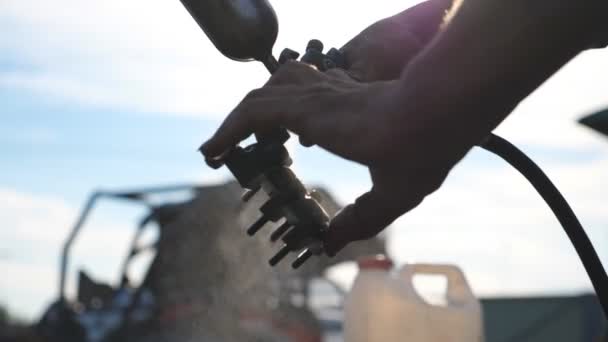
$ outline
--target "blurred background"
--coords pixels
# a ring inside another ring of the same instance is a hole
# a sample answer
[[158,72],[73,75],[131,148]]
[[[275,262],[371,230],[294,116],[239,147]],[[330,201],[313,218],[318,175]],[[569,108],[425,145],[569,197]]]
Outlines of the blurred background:
[[[95,189],[119,189],[172,183],[216,184],[232,179],[226,170],[210,170],[196,150],[247,92],[262,85],[269,76],[261,64],[232,62],[218,53],[178,0],[110,0],[100,1],[64,0],[0,0],[0,270],[0,303],[14,318],[27,322],[38,320],[49,303],[56,298],[60,247],[89,193]],[[461,265],[477,297],[573,296],[592,292],[586,273],[556,219],[524,179],[496,157],[476,148],[454,169],[444,186],[415,210],[401,218],[385,233],[387,253],[397,262],[447,262]],[[605,206],[608,181],[608,139],[578,124],[576,119],[608,106],[608,50],[585,51],[522,103],[497,132],[524,150],[542,167],[567,198],[594,243],[603,262],[608,262],[608,211]],[[319,38],[328,46],[339,47],[372,22],[403,10],[418,1],[272,1],[281,25],[275,53],[286,47],[302,50],[310,38]],[[73,252],[72,270],[84,265],[91,276],[117,283],[117,268],[130,242],[133,222],[145,212],[140,206],[106,203],[95,212]],[[366,170],[319,149],[298,147],[293,138],[290,144],[297,174],[305,183],[325,187],[342,205],[350,202],[370,186]],[[357,272],[353,262],[332,268],[328,276],[346,289]],[[76,274],[72,271],[67,282],[74,283]],[[259,268],[268,267],[262,259]]]

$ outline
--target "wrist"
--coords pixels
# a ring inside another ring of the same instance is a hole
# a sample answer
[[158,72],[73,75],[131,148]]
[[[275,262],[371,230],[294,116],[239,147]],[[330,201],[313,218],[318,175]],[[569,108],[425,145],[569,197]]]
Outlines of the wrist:
[[387,18],[371,25],[351,40],[340,49],[344,54],[346,61],[347,69],[357,80],[365,82],[384,81],[399,79],[400,73],[407,63],[420,49],[420,42],[408,29],[392,18]]
[[[574,18],[583,18],[585,11],[576,1],[558,0],[537,1],[545,5],[542,11],[530,11],[526,0],[503,1],[499,0],[470,0],[464,2],[451,21],[431,44],[404,69],[401,77],[407,87],[414,87],[419,96],[432,96],[436,101],[458,104],[445,109],[451,111],[458,107],[466,108],[460,119],[471,118],[480,122],[479,126],[489,131],[499,124],[517,104],[560,68],[588,46],[592,40],[592,33],[598,22],[593,20],[587,25],[568,27],[568,9]],[[552,1],[560,1],[562,7],[546,5]]]
[[[424,161],[418,165],[406,165],[407,168],[418,169],[427,169],[448,170],[466,155],[471,148],[482,141],[495,126],[493,117],[484,114],[492,111],[488,108],[484,108],[471,97],[460,96],[458,88],[444,81],[448,78],[428,77],[433,74],[431,70],[424,70],[413,64],[406,73],[396,82],[392,97],[393,106],[398,109],[392,127],[395,139],[394,145],[399,151],[400,159],[407,163],[412,160]],[[492,112],[497,114],[497,109]]]

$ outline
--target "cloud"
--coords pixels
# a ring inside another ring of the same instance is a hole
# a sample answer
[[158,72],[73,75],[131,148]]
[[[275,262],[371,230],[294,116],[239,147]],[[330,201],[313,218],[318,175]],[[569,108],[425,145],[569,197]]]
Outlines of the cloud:
[[0,142],[6,146],[14,144],[31,144],[46,145],[56,143],[61,140],[57,131],[42,125],[31,124],[27,127],[15,130],[14,127],[6,126],[0,127]]
[[3,276],[0,282],[0,303],[8,307],[11,313],[17,317],[28,320],[34,320],[39,319],[43,309],[48,305],[56,298],[57,273],[55,269],[44,265],[40,265],[28,264],[10,259],[6,260],[0,260],[0,266],[3,271]]
[[115,108],[131,111],[219,117],[224,115],[248,90],[261,85],[267,76],[263,69],[232,62],[221,56],[211,45],[178,1],[162,1],[148,2],[140,0],[126,2],[115,0],[99,2],[83,2],[68,0],[58,0],[51,3],[27,0],[0,3],[0,26],[5,33],[0,35],[0,45],[6,58],[13,57],[15,65],[0,73],[0,86],[28,91],[37,95],[70,103]]
[[[178,0],[146,1],[142,0],[87,2],[72,0],[59,0],[51,2],[24,0],[0,2],[0,46],[6,58],[13,57],[17,70],[0,70],[0,87],[19,89],[44,97],[69,103],[134,111],[221,118],[251,89],[261,86],[268,76],[262,66],[232,62],[217,52]],[[319,37],[341,45],[367,23],[390,14],[396,6],[388,3],[373,7],[373,11],[354,11],[351,19],[336,27],[334,14],[345,4],[330,4],[316,0],[303,6],[294,6],[286,2],[276,2],[275,6],[282,19],[282,30],[277,49],[288,46],[302,51],[308,39]],[[310,18],[316,17],[317,25],[310,25]],[[320,5],[327,11],[318,12]]]
[[54,242],[58,242],[59,237],[65,235],[73,214],[72,209],[64,202],[56,199],[45,197],[38,197],[22,193],[8,189],[0,189],[0,205],[1,219],[5,228],[1,232],[3,240],[12,239],[24,239],[36,241]]
[[[60,0],[49,2],[23,0],[0,2],[0,48],[5,56],[14,56],[16,68],[0,71],[0,86],[19,89],[67,103],[106,107],[134,111],[196,116],[217,119],[223,118],[249,90],[261,86],[268,76],[262,66],[230,61],[216,50],[177,0],[146,1],[142,0],[87,2],[72,0]],[[597,139],[572,123],[573,119],[608,103],[602,91],[608,86],[607,51],[595,51],[582,54],[519,106],[516,113],[498,130],[516,141],[545,146],[566,147],[594,145]],[[337,26],[336,13],[344,13],[345,1],[329,2],[313,0],[303,4],[281,1],[273,1],[281,27],[274,54],[286,46],[301,51],[309,38],[321,38],[329,46],[340,46],[370,23],[398,12],[419,1],[406,2],[380,1],[371,6],[367,3],[349,3],[348,15],[341,15]],[[560,136],[551,133],[562,131]]]
[[[4,253],[7,257],[0,260],[3,276],[0,280],[0,301],[4,301],[21,316],[30,319],[37,318],[48,303],[56,298],[57,292],[60,248],[79,212],[79,208],[75,208],[59,198],[20,192],[10,189],[0,189],[0,218],[3,228],[0,232],[0,238],[4,243]],[[68,281],[68,292],[74,293],[75,279],[73,269],[83,266],[95,276],[102,280],[114,282],[118,276],[118,270],[121,260],[127,251],[127,246],[134,229],[127,224],[133,221],[123,219],[130,217],[129,213],[121,215],[119,220],[115,220],[103,209],[107,204],[101,206],[98,214],[93,213],[76,242],[71,255],[71,272]]]
[[42,313],[42,309],[56,294],[59,243],[66,233],[73,215],[72,209],[63,201],[53,198],[21,193],[10,189],[0,189],[0,218],[3,228],[0,232],[0,238],[5,244],[7,258],[0,261],[4,274],[0,282],[1,301],[6,302],[11,309],[17,310],[17,314],[31,319]]
[[562,150],[599,149],[605,148],[606,141],[576,123],[579,118],[600,109],[608,107],[608,98],[605,91],[608,87],[608,50],[593,50],[585,52],[569,63],[521,103],[511,116],[498,129],[499,133],[521,144],[558,148]]

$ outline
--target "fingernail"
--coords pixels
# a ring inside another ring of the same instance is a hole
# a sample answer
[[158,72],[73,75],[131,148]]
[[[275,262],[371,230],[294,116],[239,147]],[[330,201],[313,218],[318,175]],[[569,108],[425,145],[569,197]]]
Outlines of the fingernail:
[[218,169],[224,165],[224,161],[221,159],[215,158],[205,158],[205,161],[208,166],[214,169]]
[[315,145],[310,141],[305,138],[299,137],[299,141],[302,146],[307,147],[311,147]]
[[209,140],[208,140],[202,144],[198,149],[198,151],[202,153],[204,155],[206,155],[207,149],[208,151]]

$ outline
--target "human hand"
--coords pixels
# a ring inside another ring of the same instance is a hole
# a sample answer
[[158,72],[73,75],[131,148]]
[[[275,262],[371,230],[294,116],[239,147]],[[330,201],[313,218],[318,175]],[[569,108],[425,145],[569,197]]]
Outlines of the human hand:
[[409,100],[405,97],[401,80],[365,83],[357,82],[343,71],[335,69],[322,73],[303,63],[291,62],[282,66],[271,78],[265,87],[253,91],[234,109],[211,139],[202,146],[201,150],[207,158],[217,157],[255,132],[260,134],[278,127],[283,127],[297,134],[301,140],[317,145],[339,156],[366,165],[369,169],[373,185],[372,189],[343,210],[332,220],[325,242],[326,252],[333,255],[351,241],[371,238],[400,216],[420,203],[425,196],[438,188],[455,161],[439,153],[433,155],[421,153],[434,137],[422,124],[426,123],[423,112],[407,111]]
[[[405,43],[404,51],[415,51],[415,59],[404,58],[405,67],[399,78],[395,77],[396,64],[385,69],[379,64],[384,58],[371,39],[351,44],[349,61],[352,68],[350,76],[335,69],[323,74],[305,65],[293,62],[281,67],[264,88],[253,91],[229,116],[216,133],[201,149],[207,158],[217,157],[253,133],[262,133],[277,127],[284,127],[296,133],[309,144],[316,144],[335,154],[368,166],[373,184],[372,189],[345,208],[332,220],[325,242],[326,252],[332,256],[349,242],[372,237],[401,215],[415,207],[429,194],[439,187],[452,167],[476,144],[481,142],[525,97],[574,56],[588,46],[590,38],[586,26],[573,31],[568,24],[570,8],[555,8],[561,15],[539,15],[521,10],[521,4],[497,0],[457,1],[461,5],[447,27],[423,49],[415,50],[415,45]],[[351,76],[367,83],[355,82]],[[546,5],[554,4],[547,0]]]
[[[452,164],[448,162],[439,163],[428,158],[423,162],[411,154],[412,148],[401,146],[404,141],[413,146],[417,145],[415,140],[407,140],[403,128],[401,82],[397,80],[403,67],[430,41],[439,28],[444,14],[453,0],[430,0],[411,8],[396,16],[377,22],[347,43],[342,49],[349,67],[348,71],[336,70],[321,73],[301,63],[289,63],[283,66],[271,78],[264,88],[252,91],[228,117],[214,136],[201,148],[207,159],[218,157],[252,133],[261,133],[282,126],[297,134],[304,146],[316,144],[332,153],[368,166],[373,184],[372,190],[362,196],[354,203],[344,208],[332,221],[325,245],[328,254],[334,254],[349,242],[373,237],[398,217],[414,207],[441,184]],[[354,80],[374,83],[363,84]],[[425,144],[419,139],[420,147]]]

